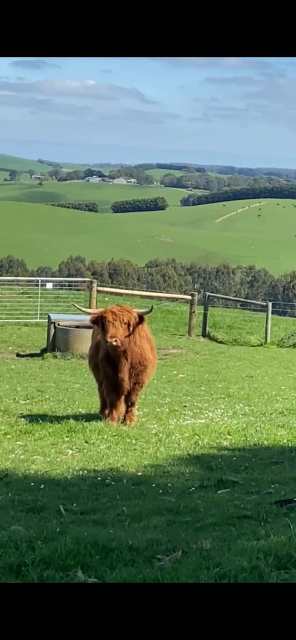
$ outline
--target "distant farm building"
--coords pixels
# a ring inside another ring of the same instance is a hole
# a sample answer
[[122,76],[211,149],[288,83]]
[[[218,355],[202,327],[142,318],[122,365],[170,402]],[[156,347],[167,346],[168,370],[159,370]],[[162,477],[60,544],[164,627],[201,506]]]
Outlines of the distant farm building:
[[132,178],[128,178],[120,177],[115,179],[112,181],[116,184],[136,184],[136,179]]
[[86,183],[87,182],[94,183],[98,183],[102,181],[102,178],[97,176],[92,176],[94,177],[89,177],[85,178]]
[[114,184],[126,184],[127,182],[127,181],[124,177],[121,177],[117,178],[113,180]]
[[33,176],[32,174],[32,180],[41,180],[42,178],[42,176],[38,174],[34,174]]

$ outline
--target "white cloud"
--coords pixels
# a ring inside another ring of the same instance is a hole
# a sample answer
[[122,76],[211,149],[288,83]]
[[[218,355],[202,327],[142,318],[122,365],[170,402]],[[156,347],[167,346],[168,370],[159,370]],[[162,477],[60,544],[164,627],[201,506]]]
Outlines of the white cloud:
[[16,81],[10,81],[0,80],[0,90],[8,90],[18,94],[33,94],[41,96],[61,97],[70,97],[106,101],[110,101],[131,100],[139,103],[151,105],[156,104],[156,101],[150,99],[142,92],[136,88],[130,87],[126,87],[114,84],[101,83],[91,80],[42,80],[26,81],[22,80]]
[[46,61],[47,60],[34,59],[28,60],[24,59],[20,59],[7,63],[13,67],[15,67],[27,70],[42,70],[48,68],[60,68],[60,65],[59,65],[55,63]]

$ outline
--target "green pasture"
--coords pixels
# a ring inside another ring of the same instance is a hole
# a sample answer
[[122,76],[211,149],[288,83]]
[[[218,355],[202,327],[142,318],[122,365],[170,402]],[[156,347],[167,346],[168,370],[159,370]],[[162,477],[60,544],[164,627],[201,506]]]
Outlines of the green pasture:
[[[179,199],[185,191],[154,186],[148,187],[138,187],[126,185],[71,183],[60,184],[51,182],[42,187],[25,184],[0,184],[0,255],[12,254],[25,259],[31,268],[44,264],[55,266],[69,255],[82,255],[89,259],[106,260],[113,258],[127,258],[141,265],[151,258],[175,258],[180,261],[213,264],[225,262],[232,264],[254,264],[258,267],[264,267],[275,274],[293,270],[295,266],[296,228],[296,201],[290,200],[239,201],[180,208]],[[166,196],[170,208],[161,212],[114,214],[108,212],[113,201],[141,197],[153,197],[159,195]],[[95,200],[104,215],[51,207],[46,203],[76,200]],[[244,210],[235,214],[238,209]]]
[[[296,351],[273,346],[252,348],[244,343],[248,312],[225,310],[210,310],[209,329],[216,313],[216,330],[227,341],[237,332],[237,345],[222,344],[200,338],[200,310],[196,338],[186,338],[187,304],[157,303],[149,322],[155,336],[159,357],[156,375],[142,394],[139,405],[139,419],[136,427],[110,426],[99,421],[96,386],[89,372],[86,358],[54,354],[39,354],[46,341],[46,325],[0,325],[0,346],[1,405],[0,410],[0,581],[83,582],[291,582],[296,581],[295,508],[276,506],[275,501],[295,497]],[[291,320],[274,318],[273,325],[280,335],[290,330]],[[262,314],[254,314],[254,323],[248,334],[261,337]],[[148,301],[134,299],[131,304],[144,305]],[[104,295],[104,302],[109,305],[113,299]]]
[[37,172],[36,173],[41,171],[44,172],[50,170],[52,167],[46,164],[40,163],[34,160],[26,159],[9,155],[4,154],[0,154],[0,167],[8,171],[12,170],[21,171],[27,171],[31,169]]

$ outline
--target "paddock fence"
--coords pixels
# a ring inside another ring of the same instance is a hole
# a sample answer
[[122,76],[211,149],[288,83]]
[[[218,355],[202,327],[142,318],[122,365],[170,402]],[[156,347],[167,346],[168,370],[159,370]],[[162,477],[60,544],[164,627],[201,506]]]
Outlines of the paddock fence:
[[286,302],[275,300],[253,300],[204,291],[200,298],[200,303],[203,307],[201,335],[221,343],[258,346],[272,342],[281,346],[296,346],[296,302]]
[[164,292],[128,289],[100,286],[96,279],[78,278],[66,278],[0,277],[0,323],[9,323],[46,322],[49,313],[69,314],[73,315],[75,311],[73,307],[74,302],[84,307],[95,308],[100,305],[97,301],[98,294],[108,294],[116,296],[131,296],[155,300],[177,301],[186,303],[188,307],[188,316],[187,335],[191,337],[195,334],[197,314],[197,307],[198,295],[196,290],[189,294],[168,293]]
[[244,343],[254,345],[267,344],[271,342],[272,301],[261,301],[224,295],[205,291],[203,295],[203,309],[201,335],[205,338],[207,337],[220,342],[230,342],[238,344]]

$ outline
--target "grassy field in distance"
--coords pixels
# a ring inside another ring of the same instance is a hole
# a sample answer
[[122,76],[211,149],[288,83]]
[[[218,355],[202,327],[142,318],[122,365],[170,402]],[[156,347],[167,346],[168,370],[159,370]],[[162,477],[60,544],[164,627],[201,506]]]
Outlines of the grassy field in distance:
[[[294,269],[296,240],[296,202],[292,200],[249,200],[188,207],[180,207],[180,200],[185,190],[157,187],[142,187],[126,185],[50,182],[40,187],[36,185],[4,183],[0,185],[0,218],[1,222],[0,255],[12,254],[25,259],[31,267],[46,263],[53,266],[69,255],[83,255],[90,259],[107,260],[113,258],[128,258],[140,264],[152,258],[158,257],[212,264],[227,262],[234,264],[254,264],[259,267],[264,267],[276,274]],[[102,212],[109,212],[113,200],[158,196],[165,196],[170,204],[166,211],[122,214],[103,213],[104,215],[74,211],[48,206],[48,202],[60,202],[68,200],[95,200]],[[284,246],[284,252],[278,249]]]

